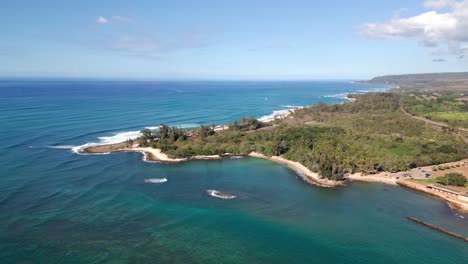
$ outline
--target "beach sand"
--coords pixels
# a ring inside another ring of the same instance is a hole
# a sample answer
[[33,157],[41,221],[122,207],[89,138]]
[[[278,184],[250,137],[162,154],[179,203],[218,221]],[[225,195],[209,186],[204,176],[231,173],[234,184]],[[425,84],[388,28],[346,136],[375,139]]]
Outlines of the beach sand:
[[[222,159],[222,156],[216,155],[199,155],[189,158],[172,158],[170,157],[159,149],[148,147],[140,147],[130,146],[131,148],[126,142],[122,143],[94,146],[88,147],[82,150],[83,153],[93,154],[97,154],[117,152],[137,152],[141,153],[145,155],[145,160],[150,161],[154,161],[168,163],[175,163],[184,162],[190,160],[215,160]],[[229,157],[229,154],[225,155]]]
[[[200,155],[189,158],[171,158],[159,149],[148,147],[129,146],[126,142],[107,145],[93,146],[83,149],[83,153],[96,154],[118,152],[138,152],[143,154],[146,161],[154,161],[166,163],[174,163],[185,162],[191,160],[219,160],[226,156],[240,156],[227,153],[221,156],[217,155]],[[455,197],[446,195],[426,188],[426,185],[403,179],[397,179],[395,174],[384,172],[371,175],[363,175],[359,173],[350,174],[345,177],[346,180],[358,181],[375,182],[393,185],[399,185],[439,197],[446,201],[454,209],[464,212],[468,212],[468,203],[460,200]],[[273,156],[269,157],[260,153],[255,152],[251,152],[248,156],[256,158],[260,158],[270,160],[287,166],[297,172],[299,176],[307,182],[314,185],[322,187],[334,187],[346,184],[346,181],[335,181],[323,178],[319,174],[312,171],[300,163],[289,160],[279,156]]]
[[300,163],[289,160],[282,157],[276,156],[269,157],[257,152],[252,152],[248,155],[251,157],[266,159],[285,165],[296,171],[304,180],[311,184],[316,185],[323,187],[332,187],[344,185],[344,182],[340,181],[336,181],[325,179],[326,178],[321,178],[319,174],[313,172],[306,167]]
[[189,159],[185,158],[179,158],[175,159],[171,158],[159,149],[148,147],[134,147],[130,148],[125,148],[120,151],[129,152],[139,152],[145,154],[145,153],[149,155],[147,158],[152,161],[158,161],[163,162],[174,163],[186,161]]
[[346,176],[346,179],[356,181],[375,182],[383,183],[391,185],[397,185],[397,179],[392,177],[387,177],[383,175],[388,174],[384,172],[381,173],[372,175],[362,175],[361,173],[357,173],[351,174]]

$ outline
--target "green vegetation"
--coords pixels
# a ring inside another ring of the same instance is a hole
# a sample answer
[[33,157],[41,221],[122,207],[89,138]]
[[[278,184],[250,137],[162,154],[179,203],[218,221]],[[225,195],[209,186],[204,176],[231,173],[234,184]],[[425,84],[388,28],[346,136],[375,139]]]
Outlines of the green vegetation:
[[437,183],[443,184],[444,185],[463,186],[467,183],[467,180],[462,174],[458,173],[449,173],[445,175],[437,178],[436,179]]
[[426,185],[433,184],[437,183],[437,178],[432,178],[430,179],[409,179],[409,181],[410,181],[421,184]]
[[367,83],[388,84],[392,84],[397,85],[401,87],[409,87],[413,90],[425,90],[429,89],[438,90],[466,90],[468,83],[468,72],[459,72],[457,73],[435,73],[417,74],[395,75],[382,76],[376,77],[371,80],[367,81]]
[[374,173],[381,171],[396,172],[418,166],[444,163],[467,157],[468,146],[453,134],[434,130],[420,122],[412,119],[399,111],[399,95],[395,93],[370,93],[362,95],[353,95],[354,102],[330,105],[320,103],[314,106],[296,110],[294,114],[269,126],[253,118],[244,118],[229,125],[229,129],[215,132],[214,127],[203,126],[197,129],[186,131],[173,127],[162,126],[158,132],[143,131],[143,136],[138,139],[140,145],[159,148],[172,157],[189,157],[197,155],[222,155],[226,153],[245,155],[253,151],[259,152],[269,156],[275,155],[299,162],[313,171],[329,179],[341,180],[345,173],[361,172]]
[[447,124],[452,127],[459,127],[468,128],[468,101],[464,100],[468,93],[464,92],[456,91],[432,92],[422,92],[411,92],[404,97],[404,107],[409,113],[429,119],[438,122],[442,122]]
[[229,125],[229,130],[236,131],[242,131],[255,130],[266,126],[268,125],[252,117],[247,118],[243,117],[240,121],[236,121],[230,124]]

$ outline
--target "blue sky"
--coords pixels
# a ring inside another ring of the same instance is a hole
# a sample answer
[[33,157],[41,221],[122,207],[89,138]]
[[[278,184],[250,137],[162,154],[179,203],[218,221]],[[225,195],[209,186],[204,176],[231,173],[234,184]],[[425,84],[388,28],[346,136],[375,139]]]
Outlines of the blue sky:
[[468,69],[467,54],[468,29],[462,29],[468,19],[468,1],[439,0],[435,1],[377,1],[373,0],[337,1],[244,1],[147,1],[86,1],[25,1],[3,1],[0,11],[0,77],[53,77],[155,79],[357,79],[386,74],[463,71]]

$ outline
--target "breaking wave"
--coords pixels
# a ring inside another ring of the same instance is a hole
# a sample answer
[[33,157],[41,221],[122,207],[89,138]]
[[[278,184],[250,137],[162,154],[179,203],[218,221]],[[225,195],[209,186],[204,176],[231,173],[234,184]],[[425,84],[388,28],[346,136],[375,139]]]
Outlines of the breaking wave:
[[326,95],[320,97],[323,98],[333,98],[343,100],[350,100],[350,98],[348,98],[348,95],[353,94],[363,94],[371,92],[383,92],[387,91],[393,87],[389,87],[391,88],[375,88],[363,89],[349,92],[345,92],[341,93]]
[[[49,146],[50,148],[71,149],[73,153],[80,154],[85,154],[81,151],[87,147],[94,146],[105,145],[119,143],[124,142],[129,139],[135,139],[142,135],[140,131],[126,131],[122,132],[116,133],[110,136],[104,136],[96,138],[100,141],[94,142],[89,142],[82,145],[76,146],[69,145],[63,146]],[[180,125],[172,125],[182,128],[187,128],[198,127],[198,124],[184,124]],[[159,129],[159,126],[148,126],[150,127],[145,127],[146,129],[155,130]],[[110,154],[108,153],[99,153],[102,154]],[[91,154],[94,155],[96,154]]]
[[58,145],[56,146],[47,146],[48,148],[55,149],[71,149],[77,146],[71,145]]
[[145,183],[162,183],[167,182],[167,178],[152,178],[148,179],[145,179]]
[[284,116],[284,115],[289,113],[292,110],[301,108],[304,106],[286,105],[280,105],[280,107],[286,108],[288,109],[278,110],[274,110],[271,114],[263,116],[257,119],[260,121],[265,122],[273,120],[278,117]]

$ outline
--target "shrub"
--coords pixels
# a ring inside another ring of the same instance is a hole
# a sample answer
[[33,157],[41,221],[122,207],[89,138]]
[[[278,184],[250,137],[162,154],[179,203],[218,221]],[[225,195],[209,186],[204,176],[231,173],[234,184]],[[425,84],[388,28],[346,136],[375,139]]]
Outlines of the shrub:
[[449,173],[445,175],[436,179],[437,183],[439,183],[445,185],[463,186],[466,184],[467,180],[462,174],[458,173]]
[[434,171],[438,171],[438,167],[437,166],[433,166],[432,169]]

